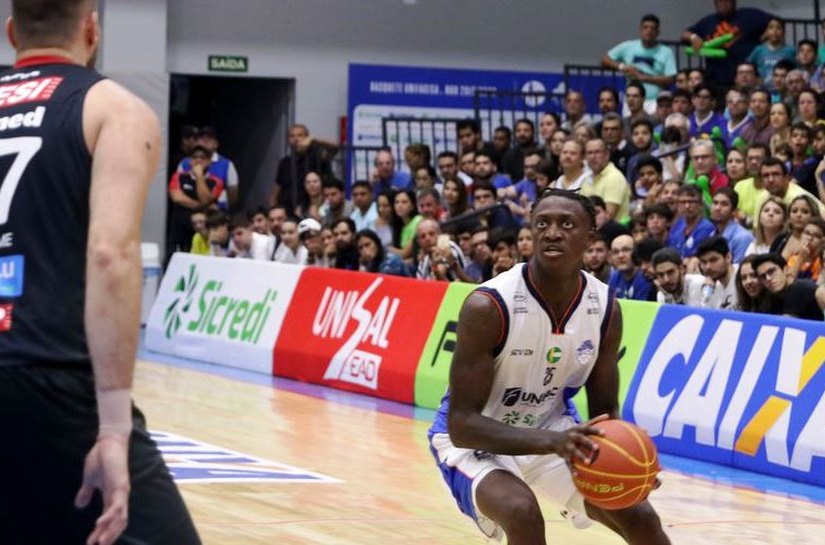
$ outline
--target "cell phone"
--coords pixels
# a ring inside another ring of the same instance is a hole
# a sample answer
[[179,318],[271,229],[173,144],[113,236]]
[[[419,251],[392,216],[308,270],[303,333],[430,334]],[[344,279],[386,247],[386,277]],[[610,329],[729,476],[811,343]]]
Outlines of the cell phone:
[[442,248],[449,248],[450,246],[450,239],[449,235],[443,234],[437,236],[437,247]]

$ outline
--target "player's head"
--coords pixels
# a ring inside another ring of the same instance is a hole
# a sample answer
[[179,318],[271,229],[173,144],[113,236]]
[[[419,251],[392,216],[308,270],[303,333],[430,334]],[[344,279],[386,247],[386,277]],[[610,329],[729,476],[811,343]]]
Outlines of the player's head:
[[10,43],[19,53],[23,51],[46,48],[55,48],[68,51],[79,58],[90,67],[94,64],[100,37],[100,31],[97,8],[98,0],[12,0],[12,16],[7,22],[7,35]]
[[554,261],[561,259],[580,265],[584,254],[591,242],[595,231],[595,210],[590,200],[580,194],[559,189],[544,189],[533,207],[531,221],[534,243],[534,255],[537,259]]

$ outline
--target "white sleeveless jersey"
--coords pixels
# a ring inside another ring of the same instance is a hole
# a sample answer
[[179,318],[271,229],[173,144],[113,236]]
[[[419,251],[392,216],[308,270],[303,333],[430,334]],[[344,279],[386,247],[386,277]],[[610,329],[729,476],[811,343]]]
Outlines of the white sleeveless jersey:
[[613,298],[607,285],[585,272],[581,272],[578,291],[563,316],[554,317],[547,308],[532,281],[528,265],[524,264],[515,267],[480,286],[477,291],[484,292],[495,300],[502,312],[505,337],[503,345],[496,348],[494,379],[490,396],[481,414],[513,426],[536,428],[552,428],[554,421],[566,420],[565,415],[577,417],[570,398],[584,385],[598,356],[602,339],[605,335],[613,304]]

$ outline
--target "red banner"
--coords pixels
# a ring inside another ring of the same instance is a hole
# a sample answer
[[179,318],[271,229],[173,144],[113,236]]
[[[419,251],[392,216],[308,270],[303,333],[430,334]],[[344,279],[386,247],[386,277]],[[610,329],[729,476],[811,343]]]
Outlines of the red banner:
[[273,374],[409,403],[413,403],[415,376],[421,352],[427,340],[447,287],[444,282],[425,282],[397,277],[313,268],[304,270],[288,309],[273,353]]

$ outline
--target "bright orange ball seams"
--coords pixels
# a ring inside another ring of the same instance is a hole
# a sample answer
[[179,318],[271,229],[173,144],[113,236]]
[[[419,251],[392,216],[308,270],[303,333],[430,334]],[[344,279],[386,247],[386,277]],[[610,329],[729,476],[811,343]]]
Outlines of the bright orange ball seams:
[[573,478],[576,485],[580,492],[588,502],[598,507],[609,510],[617,510],[627,508],[644,501],[655,484],[656,477],[660,469],[656,447],[646,432],[634,424],[619,420],[607,420],[593,425],[605,433],[604,437],[589,436],[599,447],[590,466],[579,462],[573,463],[577,473]]

